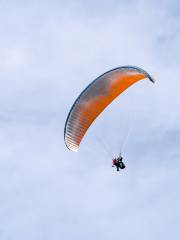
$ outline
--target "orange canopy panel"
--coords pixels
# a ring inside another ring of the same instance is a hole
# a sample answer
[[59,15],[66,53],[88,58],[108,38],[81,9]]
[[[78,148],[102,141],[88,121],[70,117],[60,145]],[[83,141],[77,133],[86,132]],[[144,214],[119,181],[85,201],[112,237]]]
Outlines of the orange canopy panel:
[[129,87],[133,84],[143,79],[148,79],[154,83],[154,80],[147,72],[142,69],[138,67],[130,66],[123,66],[109,71],[103,74],[97,78],[85,88],[85,89],[76,100],[73,105],[68,115],[65,125],[64,133],[64,137],[66,145],[70,150],[74,151],[78,151],[81,142],[85,134],[90,126],[93,122],[104,109],[118,96]]

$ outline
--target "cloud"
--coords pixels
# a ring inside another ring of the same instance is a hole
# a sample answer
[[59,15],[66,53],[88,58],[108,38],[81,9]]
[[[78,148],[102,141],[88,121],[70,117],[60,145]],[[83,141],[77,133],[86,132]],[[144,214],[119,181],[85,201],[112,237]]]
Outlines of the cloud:
[[[21,1],[10,2],[2,1],[0,7],[1,34],[0,51],[0,141],[1,145],[0,158],[0,188],[1,194],[0,203],[0,235],[2,240],[11,239],[15,240],[28,239],[102,239],[145,239],[178,239],[179,203],[179,110],[179,19],[178,14],[179,4],[175,1],[164,1],[162,5],[154,1],[149,2],[139,1],[107,1],[93,2],[79,1],[63,3],[58,1],[33,1],[29,3]],[[85,139],[78,154],[74,154],[66,149],[63,140],[63,130],[66,117],[73,102],[86,85],[104,72],[112,68],[127,64],[140,66],[156,77],[155,86],[145,81],[129,89],[108,108],[93,125]],[[118,174],[111,167],[111,159],[98,138],[103,139],[115,155],[120,143],[132,123],[133,128],[124,150],[124,156],[127,167],[125,171]]]

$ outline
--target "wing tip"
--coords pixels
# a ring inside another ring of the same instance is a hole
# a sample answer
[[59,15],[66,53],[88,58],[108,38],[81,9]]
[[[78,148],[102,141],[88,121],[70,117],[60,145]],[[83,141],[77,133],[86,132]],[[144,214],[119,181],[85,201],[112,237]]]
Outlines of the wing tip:
[[150,76],[148,77],[151,82],[154,83],[156,82],[156,80]]
[[75,144],[71,145],[73,144],[68,144],[66,140],[65,139],[65,144],[68,149],[69,150],[74,152],[78,152],[79,148],[79,146]]

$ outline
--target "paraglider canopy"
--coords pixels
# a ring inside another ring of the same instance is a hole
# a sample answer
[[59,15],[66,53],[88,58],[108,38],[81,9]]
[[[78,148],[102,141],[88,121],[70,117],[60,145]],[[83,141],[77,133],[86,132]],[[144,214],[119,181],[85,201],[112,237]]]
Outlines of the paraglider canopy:
[[68,148],[73,151],[78,151],[81,142],[85,134],[90,126],[93,122],[106,107],[118,96],[129,87],[135,83],[143,79],[149,79],[152,83],[154,80],[147,72],[142,69],[138,67],[132,66],[123,66],[111,70],[103,74],[97,78],[85,88],[83,92],[79,96],[74,103],[69,113],[65,124],[64,133],[64,137],[65,143]]

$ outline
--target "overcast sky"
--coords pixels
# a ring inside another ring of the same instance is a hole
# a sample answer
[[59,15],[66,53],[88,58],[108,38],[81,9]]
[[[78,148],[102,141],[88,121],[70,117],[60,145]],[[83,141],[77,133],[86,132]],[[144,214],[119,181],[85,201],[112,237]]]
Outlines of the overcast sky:
[[[180,5],[178,1],[136,1],[132,0],[90,1],[40,1],[0,0],[0,240],[7,240],[93,240],[104,240],[115,239],[160,240],[179,239],[180,209],[179,205],[180,195],[179,185],[180,179],[179,144],[180,140],[180,78],[180,14]],[[157,80],[154,85],[148,81],[139,82],[123,94],[97,119],[86,136],[78,153],[70,152],[65,146],[63,138],[64,124],[71,105],[82,90],[93,80],[104,72],[121,65],[134,65],[143,68]],[[111,156],[116,155],[129,129],[132,129],[123,150],[124,159],[127,168],[118,174],[111,166]],[[112,153],[107,152],[102,143],[102,139]]]

